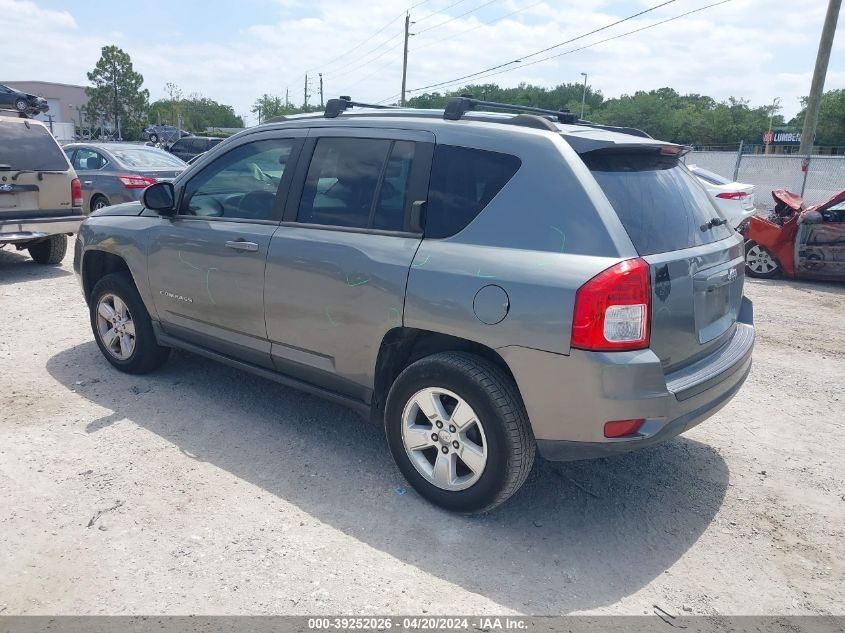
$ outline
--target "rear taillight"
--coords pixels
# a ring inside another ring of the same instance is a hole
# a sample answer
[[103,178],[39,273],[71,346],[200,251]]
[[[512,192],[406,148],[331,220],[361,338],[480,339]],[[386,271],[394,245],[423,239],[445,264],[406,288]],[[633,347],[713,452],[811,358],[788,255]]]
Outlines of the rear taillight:
[[745,198],[748,194],[747,192],[743,192],[725,192],[717,194],[717,198],[723,199],[727,199],[732,200]]
[[643,349],[649,346],[651,300],[649,276],[649,266],[642,258],[624,261],[602,272],[583,285],[576,293],[571,342],[572,347],[588,350],[599,351]]
[[154,178],[132,175],[123,175],[117,177],[121,181],[125,188],[130,189],[145,188],[157,182]]
[[81,183],[79,179],[76,178],[71,181],[71,189],[72,207],[83,207],[83,199]]

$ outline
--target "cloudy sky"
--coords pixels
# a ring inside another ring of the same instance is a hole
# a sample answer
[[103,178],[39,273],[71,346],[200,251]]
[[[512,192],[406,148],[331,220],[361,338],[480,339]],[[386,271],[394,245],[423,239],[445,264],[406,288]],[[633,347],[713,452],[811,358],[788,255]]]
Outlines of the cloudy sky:
[[[186,94],[196,92],[231,105],[250,121],[250,104],[263,92],[284,96],[287,88],[292,102],[302,103],[305,74],[309,73],[311,101],[319,100],[317,73],[323,73],[325,98],[345,94],[367,101],[394,100],[400,89],[404,11],[409,8],[413,22],[409,58],[408,88],[414,89],[451,80],[514,60],[539,64],[506,66],[485,79],[505,86],[525,82],[549,86],[568,81],[582,81],[581,72],[587,72],[589,84],[608,97],[666,86],[723,99],[735,95],[762,106],[779,97],[787,119],[799,110],[799,97],[808,93],[826,0],[734,0],[634,34],[625,34],[719,1],[715,0],[511,0],[242,0],[231,2],[154,0],[101,2],[54,0],[1,0],[3,52],[0,56],[0,81],[44,80],[84,85],[103,45],[116,44],[129,53],[153,99],[164,97],[164,83],[176,82]],[[825,89],[845,88],[845,17],[838,28]],[[653,11],[540,54],[532,54],[663,3]]]

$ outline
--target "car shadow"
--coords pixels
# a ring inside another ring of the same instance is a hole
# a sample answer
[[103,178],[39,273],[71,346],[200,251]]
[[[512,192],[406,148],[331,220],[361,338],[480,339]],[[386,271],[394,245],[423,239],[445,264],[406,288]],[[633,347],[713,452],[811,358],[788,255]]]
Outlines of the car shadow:
[[721,506],[728,486],[729,470],[718,452],[710,446],[682,437],[629,455],[585,462],[558,464],[540,461],[523,489],[505,505],[486,515],[465,518],[430,506],[405,483],[389,454],[382,430],[341,407],[190,354],[176,352],[161,370],[146,376],[128,376],[109,367],[93,341],[64,350],[48,360],[47,370],[59,383],[112,412],[87,424],[86,433],[107,432],[109,425],[127,420],[175,444],[185,455],[212,464],[281,498],[334,528],[401,561],[512,609],[541,614],[559,614],[609,605],[637,591],[665,571],[695,543]]
[[35,263],[25,251],[18,252],[2,249],[0,253],[0,285],[7,285],[24,282],[63,277],[72,274],[60,265],[44,265]]
[[746,275],[745,283],[757,286],[774,288],[779,287],[787,287],[796,289],[807,292],[832,294],[838,296],[845,296],[845,283],[835,281],[806,279],[790,279],[781,277],[773,279],[756,279]]

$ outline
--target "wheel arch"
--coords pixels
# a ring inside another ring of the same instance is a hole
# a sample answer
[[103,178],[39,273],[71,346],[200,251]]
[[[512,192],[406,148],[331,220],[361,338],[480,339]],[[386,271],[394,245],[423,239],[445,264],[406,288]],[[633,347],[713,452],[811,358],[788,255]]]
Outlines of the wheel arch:
[[94,287],[100,279],[109,274],[124,271],[132,275],[131,271],[126,261],[121,256],[105,251],[93,249],[84,253],[81,265],[81,278],[84,296],[87,303],[90,303],[91,295]]
[[417,360],[441,352],[464,352],[471,353],[486,359],[499,367],[516,383],[513,374],[504,359],[496,350],[478,342],[437,332],[407,327],[396,327],[387,332],[381,342],[374,372],[374,385],[371,406],[371,418],[375,423],[381,424],[388,393],[395,380],[404,369]]

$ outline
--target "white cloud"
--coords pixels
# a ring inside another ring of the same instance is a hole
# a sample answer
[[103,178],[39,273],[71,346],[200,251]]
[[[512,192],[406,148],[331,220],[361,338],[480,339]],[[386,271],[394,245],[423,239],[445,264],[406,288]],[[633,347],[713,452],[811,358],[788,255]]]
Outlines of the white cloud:
[[[0,58],[0,79],[36,79],[83,84],[103,45],[116,44],[128,52],[154,98],[162,97],[165,82],[179,83],[185,93],[198,92],[234,107],[239,114],[247,114],[254,98],[265,92],[283,95],[287,86],[294,101],[301,102],[305,72],[324,74],[326,97],[348,93],[361,100],[378,100],[398,93],[401,80],[402,7],[396,0],[275,0],[281,19],[258,17],[223,37],[204,38],[203,19],[219,21],[221,9],[209,9],[209,16],[197,16],[194,28],[177,28],[178,34],[151,33],[146,19],[120,23],[120,33],[80,25],[72,9],[49,10],[30,0],[0,0],[0,15],[4,16],[4,53]],[[826,4],[818,0],[734,0],[730,3],[639,33],[484,80],[511,86],[522,81],[547,85],[580,80],[579,72],[589,72],[589,82],[608,97],[666,86],[720,98],[743,97],[755,104],[769,103],[780,96],[788,117],[799,109],[798,97],[807,93]],[[409,60],[409,89],[465,75],[522,56],[608,24],[655,2],[632,1],[624,8],[604,0],[500,0],[478,12],[426,30],[485,3],[481,0],[466,0],[443,13],[455,0],[432,0],[414,10]],[[680,0],[659,10],[549,52],[559,53],[662,20],[707,4],[709,0]],[[841,54],[845,29],[840,26],[826,85],[828,89],[845,86],[845,69]],[[345,54],[391,20],[390,26],[366,43]],[[126,9],[115,2],[109,10],[126,15]],[[500,16],[525,9],[499,22]],[[32,52],[32,42],[39,42],[37,55]]]

